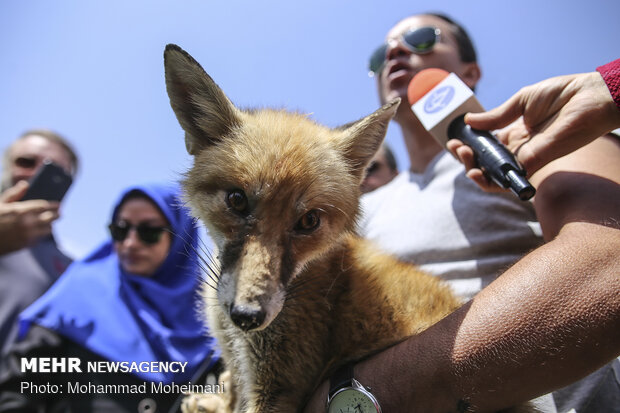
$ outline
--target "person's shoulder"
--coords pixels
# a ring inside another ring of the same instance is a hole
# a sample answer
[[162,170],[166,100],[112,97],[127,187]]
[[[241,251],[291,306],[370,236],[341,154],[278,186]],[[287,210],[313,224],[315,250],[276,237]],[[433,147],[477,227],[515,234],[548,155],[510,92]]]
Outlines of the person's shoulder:
[[58,333],[50,329],[33,324],[28,329],[24,336],[6,344],[3,350],[2,359],[2,369],[7,369],[12,366],[21,366],[21,359],[48,357],[56,357],[60,350],[65,355],[68,348],[72,347],[70,343]]

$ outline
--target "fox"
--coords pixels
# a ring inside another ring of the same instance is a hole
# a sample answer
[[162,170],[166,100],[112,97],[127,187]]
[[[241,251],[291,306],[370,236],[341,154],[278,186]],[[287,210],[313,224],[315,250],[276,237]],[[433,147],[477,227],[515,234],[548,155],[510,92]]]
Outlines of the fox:
[[371,355],[423,331],[463,305],[446,284],[409,263],[401,262],[358,235],[357,220],[360,214],[360,187],[368,164],[381,144],[401,100],[393,100],[362,119],[336,128],[325,127],[304,114],[280,109],[243,109],[236,107],[195,59],[177,45],[168,44],[164,50],[165,82],[171,106],[185,134],[185,145],[194,162],[182,179],[185,199],[195,217],[204,223],[216,247],[216,264],[201,290],[203,315],[220,348],[229,382],[224,395],[188,395],[183,403],[182,412],[251,413],[301,412],[317,386],[342,366]]

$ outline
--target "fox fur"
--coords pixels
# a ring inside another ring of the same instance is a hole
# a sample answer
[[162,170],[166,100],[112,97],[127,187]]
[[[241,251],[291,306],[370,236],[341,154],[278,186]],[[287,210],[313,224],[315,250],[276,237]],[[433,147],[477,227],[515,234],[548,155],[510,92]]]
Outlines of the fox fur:
[[194,215],[205,223],[218,249],[218,269],[214,275],[216,284],[204,288],[204,307],[209,328],[218,341],[231,382],[232,392],[218,401],[200,399],[220,397],[215,395],[189,397],[184,404],[184,411],[269,413],[301,411],[316,387],[343,363],[365,357],[420,332],[455,310],[460,304],[447,287],[433,277],[378,251],[376,247],[356,235],[360,190],[366,167],[383,140],[389,123],[400,101],[392,101],[367,117],[343,127],[331,129],[316,123],[304,115],[280,110],[242,110],[234,106],[212,79],[192,57],[176,45],[168,45],[164,54],[167,91],[174,111],[185,133],[186,148],[195,159],[183,182],[186,198]]

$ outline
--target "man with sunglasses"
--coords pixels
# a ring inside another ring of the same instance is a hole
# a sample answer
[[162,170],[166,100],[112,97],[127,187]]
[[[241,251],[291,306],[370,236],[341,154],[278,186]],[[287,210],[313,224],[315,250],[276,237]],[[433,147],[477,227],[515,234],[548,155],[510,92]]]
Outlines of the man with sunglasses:
[[2,162],[2,169],[0,203],[0,352],[4,352],[16,334],[15,320],[18,314],[48,289],[72,261],[59,250],[52,235],[52,224],[59,216],[59,203],[37,199],[22,201],[28,187],[27,182],[34,176],[45,161],[50,161],[62,167],[69,175],[74,175],[78,165],[77,156],[66,139],[54,132],[47,130],[31,130],[24,133],[5,150]]
[[[426,14],[405,18],[389,31],[386,42],[370,57],[370,69],[375,77],[381,103],[399,97],[403,100],[394,119],[400,127],[410,160],[410,169],[362,199],[365,215],[361,224],[364,234],[392,253],[446,279],[455,291],[470,301],[454,313],[422,333],[354,365],[353,378],[370,389],[385,412],[497,411],[568,385],[615,359],[620,349],[620,261],[616,252],[620,250],[620,143],[607,136],[539,170],[530,180],[538,188],[534,203],[521,202],[512,194],[487,194],[465,176],[464,167],[427,133],[407,104],[407,88],[415,73],[434,66],[456,74],[473,90],[481,76],[474,48],[464,29],[444,15]],[[620,374],[616,360],[571,390],[571,400],[555,398],[559,412],[617,412],[620,408],[617,378]],[[324,383],[304,411],[316,413],[325,406],[329,384]]]

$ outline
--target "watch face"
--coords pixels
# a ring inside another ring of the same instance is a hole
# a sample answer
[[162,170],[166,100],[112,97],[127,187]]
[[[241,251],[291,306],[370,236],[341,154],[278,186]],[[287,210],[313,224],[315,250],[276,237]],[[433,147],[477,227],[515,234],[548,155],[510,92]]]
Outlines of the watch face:
[[328,413],[380,413],[377,403],[372,395],[359,389],[350,388],[346,388],[337,392],[332,398],[329,404],[329,408]]

